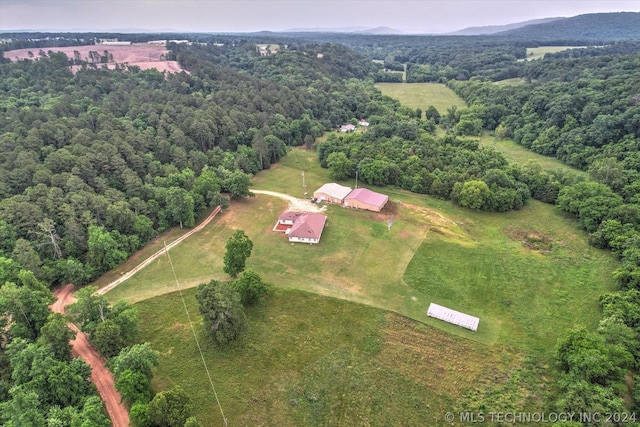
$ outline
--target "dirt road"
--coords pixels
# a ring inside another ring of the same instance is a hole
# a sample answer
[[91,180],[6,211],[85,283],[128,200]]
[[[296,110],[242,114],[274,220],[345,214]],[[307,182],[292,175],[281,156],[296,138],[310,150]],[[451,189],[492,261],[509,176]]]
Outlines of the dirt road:
[[326,206],[321,207],[315,204],[308,200],[298,198],[285,194],[271,191],[251,189],[251,192],[257,194],[262,194],[280,198],[289,201],[289,210],[299,212],[311,212],[318,213],[322,212],[326,210]]
[[[131,277],[145,267],[165,254],[165,248],[163,247],[144,261],[119,278],[100,289],[96,291],[96,294],[102,295],[111,290]],[[204,221],[185,234],[174,241],[166,245],[167,250],[171,249],[176,246],[189,237],[202,229],[221,211],[221,207],[219,205]]]
[[[75,356],[80,357],[85,360],[92,370],[90,379],[95,384],[105,406],[114,427],[128,427],[129,423],[129,415],[127,410],[121,402],[121,396],[115,388],[112,374],[105,366],[105,361],[95,349],[91,345],[88,341],[84,333],[79,330],[74,324],[68,323],[69,327],[76,332],[76,338],[69,343],[72,345],[72,352]],[[64,285],[53,294],[59,299],[51,306],[52,311],[59,313],[63,313],[66,306],[74,302],[73,291],[73,285]]]

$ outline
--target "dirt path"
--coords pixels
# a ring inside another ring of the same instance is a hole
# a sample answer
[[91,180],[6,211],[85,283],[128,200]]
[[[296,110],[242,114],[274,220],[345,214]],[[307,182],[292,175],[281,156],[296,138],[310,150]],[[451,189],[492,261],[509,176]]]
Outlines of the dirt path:
[[289,210],[299,212],[309,212],[318,213],[322,212],[326,210],[326,206],[320,207],[308,200],[302,199],[297,198],[286,194],[270,191],[264,190],[258,190],[252,189],[251,192],[257,194],[262,194],[280,198],[289,201]]
[[[135,274],[165,254],[165,247],[159,250],[134,268],[114,281],[102,288],[96,291],[96,294],[102,295],[129,279]],[[219,205],[204,221],[185,234],[174,241],[166,245],[167,250],[171,249],[176,246],[189,237],[202,229],[221,211],[221,207]]]
[[[127,410],[121,402],[121,396],[115,388],[112,373],[105,367],[105,361],[95,349],[88,341],[84,333],[79,330],[73,323],[68,323],[69,327],[76,332],[76,336],[74,340],[70,341],[72,348],[72,352],[75,356],[80,357],[91,367],[92,371],[90,379],[95,385],[105,405],[108,414],[114,427],[129,427],[129,415]],[[73,291],[73,285],[68,284],[58,289],[54,294],[58,299],[51,307],[52,311],[59,313],[63,313],[66,306],[74,302]]]

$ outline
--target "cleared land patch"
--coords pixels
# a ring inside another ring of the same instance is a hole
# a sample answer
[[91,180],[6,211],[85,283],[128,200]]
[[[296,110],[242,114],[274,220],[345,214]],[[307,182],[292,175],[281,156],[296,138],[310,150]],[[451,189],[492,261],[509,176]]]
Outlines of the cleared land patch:
[[[494,348],[480,345],[391,313],[349,302],[293,290],[278,289],[262,303],[248,310],[249,331],[243,339],[224,349],[213,346],[205,335],[200,322],[196,325],[222,406],[231,425],[267,425],[288,426],[311,425],[448,425],[442,418],[466,395],[489,381],[495,385],[496,372],[503,378],[519,366],[521,357],[500,347]],[[152,347],[160,352],[160,364],[154,374],[154,387],[166,390],[174,385],[181,385],[192,398],[198,420],[204,425],[223,425],[214,400],[181,304],[175,292],[136,304],[142,320],[139,339],[151,342]],[[190,312],[197,313],[197,304],[192,289],[184,293]]]
[[527,61],[538,59],[543,57],[547,53],[556,53],[571,49],[579,49],[587,47],[585,46],[541,46],[539,47],[531,48],[527,48],[526,57]]
[[[215,348],[205,335],[200,319],[195,323],[225,412],[233,425],[448,425],[441,415],[456,408],[460,410],[540,410],[541,394],[549,389],[551,357],[557,337],[568,328],[583,325],[593,329],[598,323],[598,296],[612,288],[610,274],[616,262],[608,253],[588,247],[585,234],[575,230],[575,222],[547,205],[534,201],[520,211],[500,214],[462,210],[447,202],[397,190],[372,188],[389,194],[393,209],[379,214],[327,206],[329,221],[321,245],[290,245],[270,231],[274,220],[289,202],[263,194],[235,203],[206,228],[171,253],[182,287],[193,287],[212,278],[229,279],[221,272],[225,240],[236,229],[244,229],[256,245],[247,266],[275,285],[275,292],[259,305],[248,310],[249,332],[242,340],[225,349]],[[112,301],[123,297],[136,301],[142,318],[140,340],[149,341],[162,355],[153,386],[160,391],[179,383],[193,398],[199,420],[205,425],[221,424],[193,340],[166,260],[162,259],[106,295]],[[254,178],[255,186],[302,197],[329,180],[312,151],[293,149],[280,164]],[[478,334],[425,316],[430,301],[481,317]],[[551,238],[552,246],[546,255],[522,245],[518,236]],[[184,291],[190,313],[198,313],[193,289]],[[303,189],[300,171],[304,170],[308,187]],[[387,218],[394,218],[392,230],[387,230]]]
[[[143,70],[150,69],[156,69],[162,72],[180,72],[184,71],[176,61],[167,61],[166,56],[169,51],[163,46],[143,44],[134,44],[127,46],[97,45],[54,47],[42,48],[43,53],[54,52],[63,52],[70,60],[76,58],[82,61],[86,61],[99,67],[105,67],[111,69],[115,69],[117,65],[124,66],[136,66]],[[12,61],[31,59],[36,59],[40,57],[39,48],[24,48],[5,52],[4,57]],[[93,58],[104,56],[106,60],[104,63]],[[71,67],[74,72],[81,66],[75,65]]]
[[454,105],[460,108],[466,106],[466,102],[443,84],[433,83],[377,83],[376,86],[383,94],[399,100],[404,105],[413,109],[419,108],[424,112],[431,104],[435,107],[441,115],[446,114],[448,108]]

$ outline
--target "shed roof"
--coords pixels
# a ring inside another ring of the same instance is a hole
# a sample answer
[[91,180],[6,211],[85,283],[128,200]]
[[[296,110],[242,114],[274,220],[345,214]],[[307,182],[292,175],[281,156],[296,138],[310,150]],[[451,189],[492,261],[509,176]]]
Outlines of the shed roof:
[[318,189],[315,193],[322,193],[326,194],[331,197],[339,199],[344,199],[353,190],[349,187],[343,186],[336,183],[326,183]]
[[344,200],[354,199],[367,204],[380,207],[384,206],[388,200],[388,196],[380,193],[375,192],[365,188],[357,188],[350,193]]
[[477,331],[479,322],[479,318],[462,313],[439,305],[434,303],[431,303],[428,310],[427,315],[447,322],[459,326],[475,331]]
[[290,230],[288,234],[289,237],[304,238],[319,239],[322,233],[327,218],[325,215],[314,213],[305,213],[298,218]]

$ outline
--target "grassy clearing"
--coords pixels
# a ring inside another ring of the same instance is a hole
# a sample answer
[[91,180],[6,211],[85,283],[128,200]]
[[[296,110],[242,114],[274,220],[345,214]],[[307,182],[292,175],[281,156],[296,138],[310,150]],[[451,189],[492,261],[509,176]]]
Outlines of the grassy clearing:
[[571,49],[585,48],[585,46],[542,46],[538,47],[532,48],[527,48],[527,56],[526,60],[533,60],[541,58],[547,53],[556,53]]
[[376,86],[383,94],[399,100],[404,105],[413,109],[420,108],[423,112],[432,104],[442,115],[446,114],[448,108],[454,105],[460,108],[466,106],[466,102],[459,97],[450,89],[443,84],[429,83],[377,83]]
[[[550,352],[550,345],[563,330],[575,324],[594,325],[597,318],[597,296],[608,289],[609,275],[615,263],[607,254],[588,247],[584,235],[575,231],[575,224],[549,206],[534,201],[518,212],[499,214],[465,211],[446,202],[404,192],[385,189],[391,200],[389,209],[380,214],[327,206],[328,223],[320,245],[289,244],[283,235],[271,231],[278,214],[286,209],[286,201],[263,195],[234,203],[202,232],[192,237],[171,254],[182,287],[192,287],[212,279],[229,279],[222,271],[223,244],[235,229],[243,229],[254,243],[254,251],[247,265],[278,287],[305,290],[321,295],[337,297],[396,312],[455,334],[488,344],[517,342],[519,348],[535,348]],[[291,152],[280,165],[258,175],[255,180],[257,188],[273,190],[302,197],[327,181],[326,172],[318,166],[313,152],[298,149]],[[137,301],[176,290],[167,259],[161,259],[106,295],[111,301],[122,298]],[[424,316],[431,301],[481,317],[479,332],[475,333]],[[522,235],[553,236],[552,249],[543,254],[522,247]],[[525,315],[520,310],[534,300],[536,309]],[[302,188],[302,169],[309,187]],[[389,217],[394,221],[391,231],[386,228]],[[562,310],[570,304],[572,313]]]
[[[397,190],[377,188],[391,197],[388,211],[377,214],[328,206],[329,221],[320,245],[290,245],[282,235],[270,231],[279,213],[287,207],[283,200],[260,195],[234,204],[201,232],[170,253],[183,288],[191,288],[212,278],[227,279],[221,269],[225,241],[237,227],[244,230],[255,244],[248,266],[274,285],[274,292],[263,303],[247,310],[250,326],[247,336],[227,349],[215,348],[204,333],[192,288],[183,291],[230,425],[448,425],[442,415],[453,410],[538,410],[553,374],[549,367],[557,337],[569,328],[579,325],[595,328],[598,318],[597,297],[611,288],[610,273],[616,262],[606,253],[587,246],[585,234],[576,231],[574,222],[549,206],[534,201],[518,212],[495,214],[463,210],[447,202]],[[185,316],[167,261],[163,258],[105,296],[112,300],[124,298],[137,302],[141,317],[140,341],[149,341],[161,355],[153,386],[160,391],[178,383],[193,397],[198,418],[205,426],[222,423]],[[279,164],[255,177],[256,187],[303,197],[328,180],[325,170],[320,168],[313,152],[296,148]],[[431,301],[481,317],[478,334],[424,316]],[[391,230],[387,230],[387,218],[395,219]],[[308,187],[302,188],[302,170]]]
[[544,169],[549,171],[558,169],[567,172],[571,172],[586,177],[586,172],[574,168],[565,164],[561,161],[552,157],[545,156],[526,149],[510,139],[499,139],[493,136],[488,132],[485,131],[480,139],[480,145],[486,147],[491,147],[501,152],[510,162],[523,164],[530,160],[540,164]]
[[[322,426],[329,425],[451,425],[442,421],[444,414],[453,410],[457,403],[489,382],[496,386],[495,373],[507,377],[522,364],[519,356],[499,349],[476,345],[472,342],[420,324],[397,315],[346,301],[290,290],[278,289],[262,303],[247,312],[250,325],[248,335],[225,349],[215,348],[205,333],[201,322],[196,322],[196,329],[222,406],[230,425]],[[161,355],[161,363],[155,372],[154,387],[163,390],[179,384],[192,396],[197,417],[203,425],[222,425],[222,421],[178,295],[168,294],[137,304],[143,324],[139,339],[150,342]],[[198,313],[192,289],[184,293],[189,312]]]

